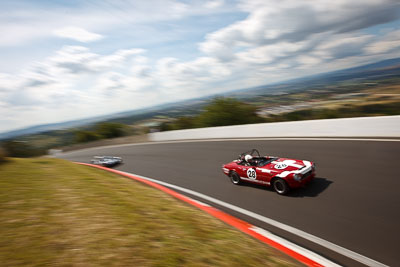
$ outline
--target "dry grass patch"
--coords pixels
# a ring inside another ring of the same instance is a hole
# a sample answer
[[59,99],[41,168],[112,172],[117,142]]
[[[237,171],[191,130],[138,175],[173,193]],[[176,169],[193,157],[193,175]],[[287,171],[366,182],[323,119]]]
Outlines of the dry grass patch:
[[110,173],[61,160],[39,158],[41,159],[14,159],[0,166],[0,262],[2,266],[35,266],[39,265],[60,266],[290,266],[299,266],[297,262],[228,226],[205,213],[176,200],[160,191]]

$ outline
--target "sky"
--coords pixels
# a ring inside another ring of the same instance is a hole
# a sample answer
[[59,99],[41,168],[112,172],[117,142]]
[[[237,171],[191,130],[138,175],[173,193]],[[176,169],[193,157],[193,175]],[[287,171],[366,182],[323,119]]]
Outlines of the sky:
[[43,0],[30,1],[1,0],[0,8],[0,133],[33,125],[59,122],[143,108],[198,97],[278,82],[291,79],[361,65],[400,56],[400,0],[247,0],[243,1],[211,0],[196,1],[160,0],[115,0],[89,1],[67,0],[63,1]]

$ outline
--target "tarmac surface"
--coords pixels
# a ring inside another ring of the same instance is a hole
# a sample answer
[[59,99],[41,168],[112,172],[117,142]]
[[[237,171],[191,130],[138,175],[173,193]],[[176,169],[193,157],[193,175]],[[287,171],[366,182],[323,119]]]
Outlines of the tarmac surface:
[[[400,246],[398,240],[400,236],[400,196],[398,192],[400,188],[400,142],[392,141],[314,140],[250,140],[230,141],[221,141],[161,143],[141,144],[111,147],[95,148],[65,153],[57,156],[69,160],[90,163],[91,156],[100,155],[121,156],[125,163],[115,168],[120,170],[152,178],[193,190],[283,223],[390,266],[397,266],[400,261]],[[292,190],[287,196],[279,196],[271,188],[249,184],[234,186],[221,170],[222,164],[232,161],[241,153],[256,147],[264,155],[310,160],[316,163],[317,173],[316,179],[305,188]],[[217,205],[213,206],[311,250],[344,266],[365,266],[357,262],[331,250],[267,224]]]

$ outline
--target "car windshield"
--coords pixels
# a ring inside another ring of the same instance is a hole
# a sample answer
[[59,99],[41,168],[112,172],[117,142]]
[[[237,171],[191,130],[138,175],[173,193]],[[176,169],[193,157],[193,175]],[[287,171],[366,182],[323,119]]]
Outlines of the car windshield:
[[257,165],[258,167],[262,167],[272,162],[273,161],[280,159],[276,157],[274,158],[262,158],[262,159],[258,161]]

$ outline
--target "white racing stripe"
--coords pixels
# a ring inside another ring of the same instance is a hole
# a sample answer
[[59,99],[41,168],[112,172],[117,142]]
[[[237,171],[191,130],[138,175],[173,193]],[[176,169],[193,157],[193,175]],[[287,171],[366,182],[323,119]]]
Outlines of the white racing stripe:
[[[345,248],[308,233],[298,229],[266,217],[244,209],[211,197],[195,191],[171,184],[165,182],[131,173],[125,172],[125,173],[137,176],[137,177],[157,183],[167,187],[175,189],[203,199],[216,204],[232,210],[242,214],[253,218],[283,230],[324,247],[368,266],[375,267],[389,267],[389,266]],[[311,257],[308,254],[304,256]],[[334,265],[325,265],[328,266],[336,266]],[[316,253],[309,251],[314,254]]]
[[245,177],[240,177],[242,180],[249,181],[261,184],[265,184],[270,185],[270,182],[263,181],[259,180],[252,179]]

